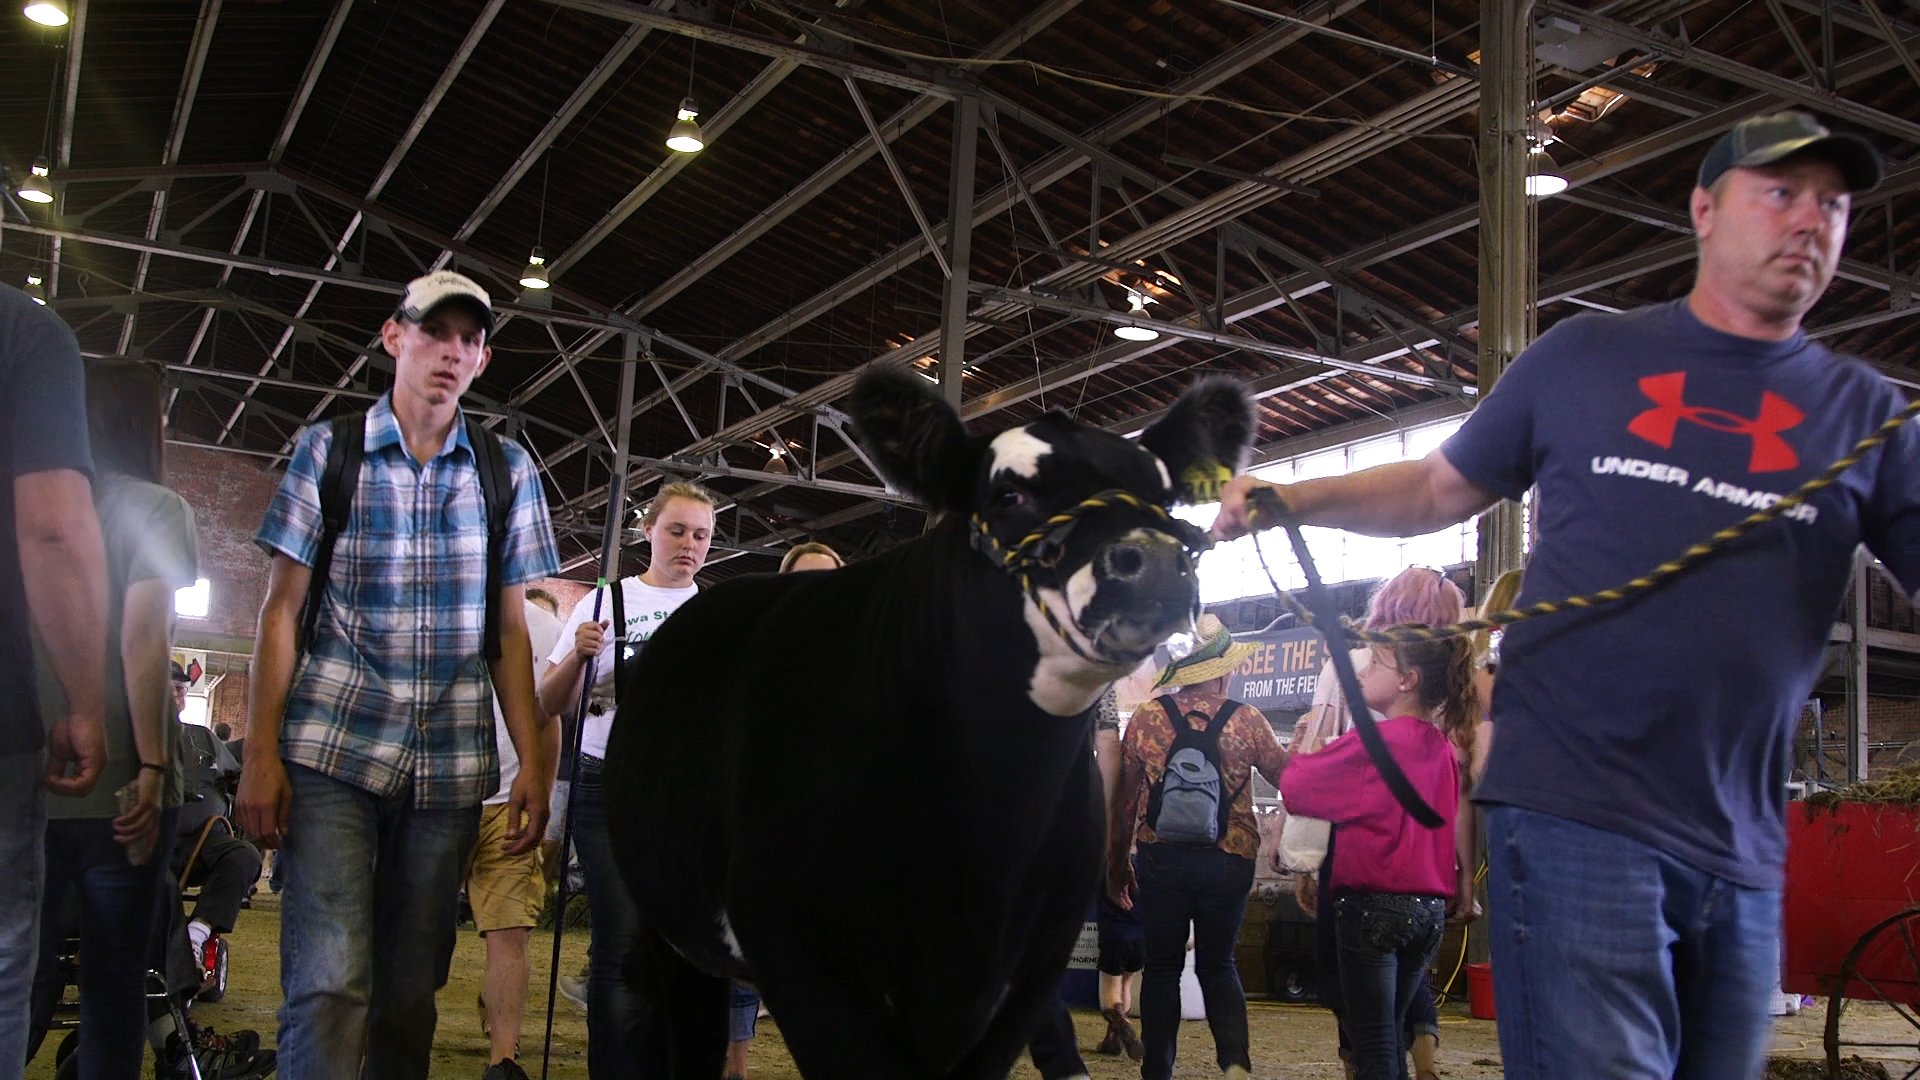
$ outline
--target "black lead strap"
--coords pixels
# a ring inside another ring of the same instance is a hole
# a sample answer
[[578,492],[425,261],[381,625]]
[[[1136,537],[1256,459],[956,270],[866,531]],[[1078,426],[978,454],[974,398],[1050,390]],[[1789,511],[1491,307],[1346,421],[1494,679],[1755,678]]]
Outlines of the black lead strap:
[[1248,495],[1255,516],[1280,524],[1285,530],[1306,578],[1308,603],[1316,630],[1322,634],[1355,728],[1373,766],[1403,809],[1418,823],[1433,830],[1444,826],[1445,820],[1420,796],[1388,749],[1367,707],[1342,629],[1341,614],[1323,583],[1296,520],[1279,496],[1267,488],[1257,488]]

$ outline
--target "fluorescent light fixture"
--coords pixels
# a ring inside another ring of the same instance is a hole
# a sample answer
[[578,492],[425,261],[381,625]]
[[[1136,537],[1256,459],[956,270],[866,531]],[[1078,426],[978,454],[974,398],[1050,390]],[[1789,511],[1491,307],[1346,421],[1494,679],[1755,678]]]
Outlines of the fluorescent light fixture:
[[30,299],[42,306],[47,305],[47,297],[41,276],[30,274],[26,278],[26,285],[24,290]]
[[528,262],[519,280],[521,286],[528,289],[543,290],[550,288],[549,274],[542,249],[536,246],[532,251]]
[[34,22],[51,27],[67,26],[69,20],[68,8],[64,0],[32,0],[23,10],[25,15]]
[[696,153],[705,147],[704,137],[697,121],[698,111],[695,99],[686,96],[682,101],[677,112],[677,118],[671,129],[666,142],[667,147],[680,153]]
[[47,204],[52,202],[54,198],[49,181],[50,171],[46,157],[41,157],[36,159],[30,169],[29,178],[17,189],[16,194],[24,200],[39,204]]
[[[1148,327],[1126,324],[1115,326],[1114,332],[1115,336],[1124,340],[1140,342],[1156,340],[1160,335],[1158,331]],[[1130,305],[1127,314],[1134,317],[1144,319],[1150,318],[1145,308],[1146,303],[1155,302],[1152,297],[1129,290]]]
[[194,585],[176,591],[176,613],[182,617],[197,618],[207,618],[210,607],[210,580],[203,577],[198,579]]

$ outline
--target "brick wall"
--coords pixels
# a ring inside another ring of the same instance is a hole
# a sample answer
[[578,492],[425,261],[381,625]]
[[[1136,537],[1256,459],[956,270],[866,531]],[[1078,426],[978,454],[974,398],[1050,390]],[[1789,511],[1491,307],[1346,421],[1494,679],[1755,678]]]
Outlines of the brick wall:
[[210,611],[205,619],[182,619],[177,632],[181,643],[244,652],[237,644],[251,642],[266,583],[268,559],[252,541],[280,479],[278,473],[262,467],[265,460],[237,454],[208,451],[175,445],[168,448],[168,484],[185,498],[195,512],[201,572],[211,583]]

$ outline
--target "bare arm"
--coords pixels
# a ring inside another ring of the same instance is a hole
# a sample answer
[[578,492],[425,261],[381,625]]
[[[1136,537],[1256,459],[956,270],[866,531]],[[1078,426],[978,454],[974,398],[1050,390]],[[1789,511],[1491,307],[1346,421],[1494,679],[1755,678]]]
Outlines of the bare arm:
[[[120,651],[135,750],[142,765],[167,766],[169,758],[165,726],[173,721],[169,658],[173,590],[165,580],[155,578],[129,585],[123,609]],[[134,807],[114,820],[117,841],[130,845],[143,841],[157,843],[164,773],[151,768],[141,768],[136,777],[138,799]]]
[[[1336,528],[1373,536],[1418,536],[1465,520],[1496,504],[1497,496],[1469,482],[1438,449],[1416,461],[1392,463],[1338,477],[1311,480],[1289,485],[1275,485],[1246,476],[1235,478],[1222,491],[1221,511],[1213,527],[1216,537],[1231,538],[1250,532],[1248,493],[1261,488],[1277,491],[1304,524]],[[1276,523],[1262,521],[1262,528]]]
[[[91,791],[106,764],[105,718],[107,584],[105,552],[88,477],[81,471],[61,469],[36,472],[14,478],[13,489],[19,559],[29,609],[68,701],[67,714],[54,728],[46,781],[49,791],[78,797]],[[78,766],[72,778],[66,776],[69,764]]]
[[512,787],[508,803],[507,852],[516,855],[532,849],[544,835],[555,758],[547,756],[544,729],[558,726],[545,723],[535,699],[531,649],[525,617],[524,586],[516,585],[501,589],[499,600],[502,657],[492,668],[493,685],[508,732],[522,766]]
[[261,609],[251,661],[248,694],[249,721],[237,806],[242,825],[251,838],[266,846],[276,848],[287,829],[287,811],[292,795],[279,749],[279,738],[296,662],[299,619],[311,578],[311,569],[283,554],[274,554],[270,567],[267,593]]

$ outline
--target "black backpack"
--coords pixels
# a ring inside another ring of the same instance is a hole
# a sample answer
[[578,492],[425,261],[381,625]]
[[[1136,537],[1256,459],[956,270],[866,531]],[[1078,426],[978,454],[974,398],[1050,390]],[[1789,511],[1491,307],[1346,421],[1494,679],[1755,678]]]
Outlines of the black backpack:
[[[330,423],[332,437],[319,487],[322,527],[300,625],[299,650],[305,652],[312,647],[328,581],[334,546],[348,524],[364,455],[365,413],[353,413],[335,417]],[[489,664],[501,658],[499,597],[504,547],[513,494],[510,468],[501,439],[469,414],[465,419],[467,435],[474,452],[482,491],[488,530],[484,649]]]
[[1203,845],[1215,845],[1227,832],[1231,808],[1240,791],[1226,792],[1218,742],[1225,725],[1242,704],[1230,699],[1224,702],[1204,731],[1193,728],[1170,695],[1155,699],[1173,724],[1176,736],[1168,748],[1163,776],[1151,789],[1147,819],[1160,842]]

